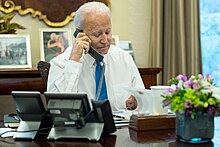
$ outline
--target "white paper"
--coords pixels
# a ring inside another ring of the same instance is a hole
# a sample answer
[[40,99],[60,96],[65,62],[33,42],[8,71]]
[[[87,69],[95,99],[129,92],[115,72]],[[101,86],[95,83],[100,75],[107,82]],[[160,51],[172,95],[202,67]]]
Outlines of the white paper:
[[120,120],[118,119],[122,120],[126,119],[124,120],[130,120],[130,116],[132,115],[132,111],[130,110],[122,110],[120,111],[113,111],[113,116],[115,120]]
[[123,111],[114,111],[113,114],[115,126],[118,127],[128,126],[129,124],[130,117],[132,114],[133,113],[129,110],[125,110]]
[[[7,128],[0,128],[0,134],[5,133],[3,132],[7,132],[8,133],[6,133],[2,135],[0,136],[4,138],[6,137],[10,137],[15,136],[13,135],[17,132],[16,131],[15,129]],[[13,132],[8,132],[6,131],[11,131]]]

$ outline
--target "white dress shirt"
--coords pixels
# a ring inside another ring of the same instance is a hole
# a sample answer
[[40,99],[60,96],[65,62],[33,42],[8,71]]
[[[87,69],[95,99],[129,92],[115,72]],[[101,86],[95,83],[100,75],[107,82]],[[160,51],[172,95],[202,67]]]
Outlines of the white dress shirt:
[[[89,99],[95,99],[96,96],[95,73],[96,66],[95,59],[88,54],[83,54],[83,55],[79,62],[73,61],[69,59],[71,53],[72,47],[68,47],[65,52],[58,56],[52,59],[50,63],[51,65],[48,78],[47,89],[48,92],[86,92]],[[104,56],[104,60],[106,67],[105,71],[105,75],[108,97],[109,101],[111,105],[113,112],[125,108],[125,102],[129,96],[125,95],[121,92],[119,87],[123,87],[145,88],[142,80],[138,70],[130,54],[122,49],[119,48],[113,45],[110,46],[108,53]]]

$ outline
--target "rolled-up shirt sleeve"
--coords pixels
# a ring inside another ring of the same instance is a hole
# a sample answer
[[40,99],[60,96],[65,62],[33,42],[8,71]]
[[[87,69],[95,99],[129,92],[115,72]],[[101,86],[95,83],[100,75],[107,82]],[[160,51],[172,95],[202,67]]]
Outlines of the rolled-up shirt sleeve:
[[48,80],[47,85],[47,91],[50,92],[78,92],[77,85],[78,85],[79,77],[80,74],[82,69],[82,63],[76,62],[71,60],[67,60],[63,61],[58,59],[60,58],[56,58],[56,60],[51,60],[50,64],[51,64],[49,72]]

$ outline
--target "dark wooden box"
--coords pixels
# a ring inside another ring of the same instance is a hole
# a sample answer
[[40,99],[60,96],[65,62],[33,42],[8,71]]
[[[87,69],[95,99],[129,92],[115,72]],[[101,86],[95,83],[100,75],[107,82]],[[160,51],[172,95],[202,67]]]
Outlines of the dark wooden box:
[[162,130],[169,129],[175,129],[175,115],[146,115],[140,114],[138,115],[133,115],[131,116],[129,124],[129,128],[134,130],[137,131],[155,130],[159,130],[164,129]]

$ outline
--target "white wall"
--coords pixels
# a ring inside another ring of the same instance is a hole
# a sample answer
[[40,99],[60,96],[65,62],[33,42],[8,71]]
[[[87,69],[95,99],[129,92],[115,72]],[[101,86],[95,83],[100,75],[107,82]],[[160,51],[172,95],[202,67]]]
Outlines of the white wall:
[[[131,40],[134,49],[135,59],[138,66],[148,66],[147,59],[148,50],[147,49],[149,45],[149,29],[150,31],[149,24],[150,24],[151,0],[110,0],[111,4],[112,21],[113,33],[119,35],[119,40]],[[32,57],[32,65],[34,69],[40,58],[40,35],[39,28],[49,28],[44,22],[39,20],[38,17],[33,18],[30,14],[24,16],[16,15],[12,21],[16,22],[26,27],[26,30],[18,30],[17,34],[30,34],[31,45]],[[69,24],[63,28],[71,28],[73,32],[73,26],[71,21]]]
[[111,0],[112,8],[111,10],[112,16],[113,34],[118,34],[120,40],[131,40],[134,51],[136,63],[139,66],[148,66],[147,60],[149,41],[150,22],[151,4],[151,0]]

